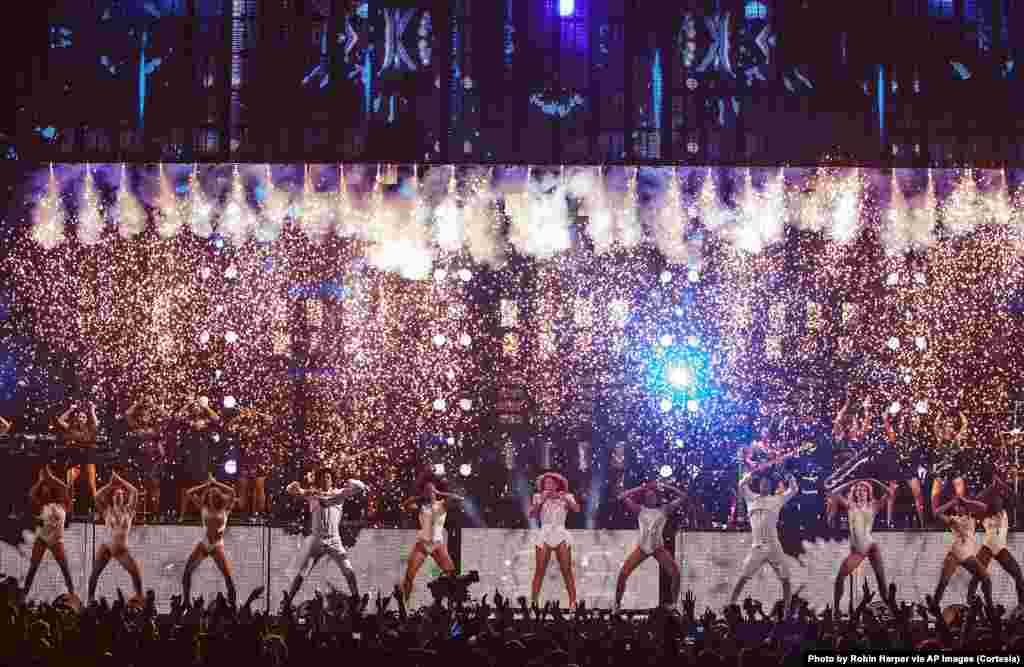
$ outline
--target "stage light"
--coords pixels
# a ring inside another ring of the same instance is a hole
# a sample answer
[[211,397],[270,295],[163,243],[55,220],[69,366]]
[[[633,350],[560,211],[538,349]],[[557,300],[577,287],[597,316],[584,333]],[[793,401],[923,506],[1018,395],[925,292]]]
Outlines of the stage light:
[[667,465],[662,465],[659,470],[659,473],[662,478],[668,478],[672,476],[673,470],[671,466]]
[[568,17],[574,15],[575,5],[575,0],[559,0],[559,15],[563,17]]
[[903,379],[906,384],[910,384],[912,381],[912,376],[908,373],[903,375]]
[[699,270],[695,269],[690,269],[688,273],[688,278],[689,282],[694,283],[698,282],[700,278]]
[[666,347],[671,346],[674,341],[674,337],[670,334],[663,334],[659,339],[661,346]]
[[913,276],[914,282],[920,285],[926,284],[926,275],[922,272],[915,272]]
[[695,347],[699,345],[699,341],[698,337],[694,335],[687,336],[687,341],[690,346]]
[[927,348],[927,339],[923,336],[919,336],[915,338],[915,344],[918,350],[923,351]]
[[660,274],[660,282],[663,284],[667,284],[671,281],[673,277],[672,273],[666,270]]
[[446,409],[447,405],[446,400],[442,398],[438,398],[433,401],[433,407],[435,411],[442,411]]
[[450,436],[446,438],[446,441],[448,445],[455,445],[456,441],[455,437],[454,436]]
[[209,279],[212,274],[212,270],[208,267],[203,267],[205,268],[201,269],[200,274],[203,279]]
[[888,277],[886,282],[888,286],[896,286],[899,282],[899,273],[891,273]]
[[232,409],[236,407],[237,403],[235,397],[228,395],[223,400],[223,404],[224,408],[228,409]]
[[660,407],[661,411],[667,413],[672,409],[672,401],[667,398],[663,398],[660,402]]
[[676,448],[683,448],[684,446],[684,441],[678,438],[675,440],[675,444]]
[[460,335],[459,343],[464,347],[469,347],[472,342],[472,337],[468,334],[464,333]]
[[460,279],[464,282],[469,282],[472,278],[472,273],[467,269],[461,269],[458,273]]
[[225,309],[224,305],[217,305],[215,308],[215,312],[219,314],[223,313]]
[[220,379],[223,373],[224,372],[220,369],[216,369],[214,372],[215,377],[216,381]]
[[238,340],[238,334],[232,331],[228,331],[225,335],[225,341],[230,344],[235,344]]
[[469,411],[472,407],[472,400],[463,398],[459,402],[460,408],[464,411]]
[[670,366],[667,370],[666,375],[669,383],[678,388],[685,388],[690,387],[693,383],[693,376],[691,370],[684,366]]
[[231,265],[225,272],[225,278],[230,280],[238,277],[238,271],[235,266]]
[[437,334],[433,336],[432,340],[435,346],[440,347],[445,345],[447,341],[446,335],[441,334]]
[[452,369],[448,369],[445,374],[446,378],[450,381],[454,381],[454,380],[456,376],[455,371]]
[[898,338],[894,337],[890,337],[887,342],[887,345],[890,350],[895,351],[900,348],[900,343]]
[[199,335],[199,344],[204,345],[208,343],[210,339],[210,333],[205,331]]
[[434,276],[435,280],[439,282],[444,281],[447,277],[447,270],[440,268],[434,271]]
[[918,414],[924,414],[928,413],[929,409],[928,400],[920,400],[915,404],[915,409]]
[[891,405],[889,409],[889,414],[895,415],[900,412],[902,407],[899,401],[894,401]]
[[472,466],[468,463],[462,463],[459,468],[459,472],[462,477],[467,477],[471,475],[472,471]]
[[688,412],[695,413],[699,411],[699,401],[692,399],[688,401],[687,406]]
[[229,475],[233,475],[237,474],[238,469],[238,465],[236,459],[228,459],[224,464],[223,468],[225,473]]
[[445,468],[444,464],[435,464],[433,467],[433,471],[435,475],[442,476],[445,474]]
[[675,306],[673,310],[674,314],[678,316],[682,316],[684,313],[684,309],[679,306]]

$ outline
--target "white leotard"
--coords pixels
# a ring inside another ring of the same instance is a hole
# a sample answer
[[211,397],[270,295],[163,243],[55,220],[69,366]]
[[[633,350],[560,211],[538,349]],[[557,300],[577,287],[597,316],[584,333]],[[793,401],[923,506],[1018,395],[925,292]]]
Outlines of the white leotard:
[[419,508],[419,522],[420,528],[417,534],[417,541],[424,543],[430,552],[438,546],[445,544],[446,503],[442,500],[436,500],[429,504],[422,504]]
[[850,543],[851,551],[861,554],[866,554],[874,543],[872,531],[876,515],[875,508],[871,505],[860,506],[850,505],[847,511],[850,534]]
[[951,530],[955,536],[949,552],[961,561],[974,557],[977,551],[976,532],[976,521],[973,516],[967,515],[949,517]]
[[64,506],[58,503],[49,503],[43,506],[38,517],[42,524],[36,529],[36,538],[51,546],[63,540],[66,517],[66,510]]
[[[226,509],[218,512],[213,511],[204,506],[201,510],[201,518],[204,535],[202,543],[210,555],[216,547],[223,544],[223,539],[228,520],[229,513]],[[210,537],[209,524],[211,519],[217,521],[220,526],[216,533],[216,538],[211,541]]]
[[[573,498],[569,493],[563,499],[548,498],[543,504],[540,517],[541,526],[534,544],[539,547],[545,545],[554,549],[564,542],[568,546],[572,546],[571,535],[565,527],[569,504],[568,500]],[[540,494],[535,494],[534,499],[535,505],[540,499]]]
[[1007,511],[1003,510],[998,514],[984,518],[982,522],[985,531],[982,545],[988,548],[993,555],[998,555],[1002,550],[1007,549],[1009,524]]
[[651,508],[643,507],[638,515],[639,533],[637,547],[645,554],[653,554],[656,549],[664,545],[664,528],[668,519],[667,513],[661,508]]
[[127,547],[127,536],[131,529],[135,511],[126,505],[120,509],[112,502],[107,508],[104,514],[104,520],[107,527],[110,531],[110,540],[109,545],[119,547]]

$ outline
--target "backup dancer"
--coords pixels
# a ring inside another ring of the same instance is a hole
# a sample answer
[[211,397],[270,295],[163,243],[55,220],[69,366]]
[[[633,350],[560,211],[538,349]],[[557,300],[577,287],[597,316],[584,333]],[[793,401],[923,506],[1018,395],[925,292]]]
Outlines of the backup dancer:
[[445,526],[449,501],[462,502],[463,498],[447,491],[447,482],[428,470],[422,473],[416,483],[416,495],[403,502],[402,507],[407,511],[414,511],[418,512],[419,529],[413,551],[409,556],[406,572],[402,582],[402,591],[406,604],[411,598],[413,584],[420,568],[428,556],[432,558],[445,575],[451,576],[455,574],[455,567],[447,548]]
[[[867,558],[871,564],[877,580],[881,598],[885,599],[888,595],[884,566],[879,546],[871,535],[876,515],[887,502],[893,493],[890,487],[877,480],[858,480],[848,482],[833,490],[833,496],[838,504],[847,510],[850,530],[850,551],[839,568],[834,587],[834,611],[839,613],[846,578]],[[875,499],[872,483],[876,484],[884,490],[881,499]],[[849,488],[848,495],[843,495],[842,490]]]
[[215,425],[220,421],[220,415],[212,409],[208,398],[203,396],[187,404],[179,416],[180,427],[179,432],[180,442],[179,446],[184,459],[178,470],[179,521],[184,521],[189,510],[190,502],[188,491],[193,485],[200,484],[206,480],[210,471],[210,443]]
[[233,581],[230,563],[226,557],[223,541],[230,511],[235,502],[235,493],[234,488],[216,481],[212,474],[205,483],[189,490],[188,493],[193,504],[201,508],[201,518],[205,536],[194,548],[186,564],[183,575],[183,596],[186,601],[190,600],[192,574],[205,558],[212,557],[224,578],[230,604],[234,606],[236,602],[236,591]]
[[240,456],[238,464],[237,495],[239,508],[242,513],[263,514],[266,510],[266,501],[265,482],[272,462],[265,460],[269,457],[259,455],[258,443],[266,436],[265,432],[273,424],[275,417],[246,408],[241,408],[236,416],[228,422],[227,428],[238,435]]
[[[1018,606],[1024,606],[1024,579],[1020,566],[1008,548],[1007,543],[1009,528],[1008,512],[1005,508],[1006,500],[1013,497],[1012,492],[1000,478],[996,477],[992,485],[981,498],[987,508],[983,514],[982,523],[984,530],[983,542],[976,556],[979,565],[987,572],[993,559],[1014,579],[1018,599]],[[979,577],[973,577],[969,586],[969,600],[976,592],[977,586],[983,582]]]
[[778,533],[779,515],[784,505],[797,494],[799,489],[797,481],[791,474],[787,476],[788,485],[783,494],[773,493],[769,479],[760,477],[760,473],[776,464],[777,460],[759,465],[741,481],[740,488],[748,509],[752,538],[750,551],[743,563],[740,577],[732,591],[731,604],[735,604],[748,581],[767,563],[773,568],[782,585],[784,610],[788,610],[791,592],[791,572]]
[[960,410],[958,427],[952,420],[937,419],[935,424],[934,431],[936,441],[934,475],[932,487],[932,506],[933,514],[937,515],[941,489],[946,479],[952,479],[955,497],[963,499],[967,494],[967,485],[966,481],[969,465],[968,454],[962,446],[970,424],[965,414]]
[[992,588],[990,576],[977,560],[976,521],[969,508],[984,512],[988,509],[985,504],[968,498],[954,497],[951,501],[937,507],[936,513],[952,531],[954,537],[944,561],[940,577],[934,597],[936,605],[940,603],[949,582],[958,567],[962,567],[980,581],[987,606],[992,607]]
[[47,551],[52,554],[59,567],[69,593],[75,595],[74,586],[68,564],[63,540],[66,516],[71,507],[71,498],[67,485],[54,475],[47,464],[41,471],[37,481],[30,491],[30,500],[33,512],[40,522],[37,528],[28,571],[25,578],[23,593],[26,599],[31,588],[39,566]]
[[[98,436],[98,421],[95,404],[90,401],[83,406],[73,404],[57,418],[57,425],[67,444],[83,448],[95,448]],[[67,474],[68,486],[72,496],[72,503],[87,511],[87,504],[93,501],[97,492],[97,476],[95,463],[86,462],[83,467],[85,473],[86,489],[83,501],[86,506],[78,505],[75,501],[74,484],[77,477],[76,465],[69,466]]]
[[[926,528],[925,509],[922,486],[917,471],[926,464],[925,450],[922,445],[919,431],[913,425],[914,418],[904,414],[898,419],[899,431],[887,410],[882,417],[886,438],[891,446],[897,453],[899,477],[903,479],[909,487],[913,496],[919,528]],[[889,483],[889,494],[887,504],[887,513],[890,523],[895,499],[895,494],[898,484],[895,480]]]
[[165,428],[169,415],[165,412],[149,397],[144,397],[132,405],[124,415],[129,429],[128,436],[138,444],[139,459],[137,463],[137,472],[146,495],[144,512],[156,514],[160,512],[161,481],[165,471],[165,449],[163,443]]
[[5,435],[9,433],[12,427],[11,422],[7,420],[0,416],[0,435]]
[[546,570],[552,553],[556,554],[568,595],[570,609],[576,606],[576,589],[572,558],[572,539],[565,525],[568,511],[579,512],[581,508],[574,496],[568,492],[568,481],[560,474],[547,472],[537,478],[537,487],[541,492],[534,494],[529,516],[540,518],[541,526],[535,541],[536,566],[532,584],[532,604],[537,605]]
[[339,526],[342,516],[342,505],[347,498],[369,488],[360,480],[350,479],[343,488],[335,488],[333,474],[328,468],[319,468],[315,474],[316,488],[303,489],[298,481],[291,482],[286,488],[287,494],[306,498],[310,509],[312,534],[306,539],[299,560],[298,571],[290,587],[289,595],[292,599],[300,588],[304,579],[321,558],[327,556],[338,566],[346,580],[353,598],[359,597],[357,580],[346,550],[340,537]]
[[[618,499],[624,503],[629,510],[637,514],[639,526],[639,535],[637,544],[624,563],[619,574],[616,589],[614,611],[619,612],[629,576],[650,556],[656,558],[662,570],[672,577],[671,601],[666,607],[674,607],[678,599],[680,584],[680,572],[678,566],[664,545],[664,528],[670,515],[687,500],[684,492],[672,486],[655,481],[650,482],[620,494]],[[658,493],[663,490],[675,495],[675,499],[663,505]],[[643,505],[637,503],[633,498],[642,494]]]
[[137,489],[124,479],[115,471],[109,484],[98,491],[96,495],[96,505],[97,513],[104,518],[105,523],[110,532],[110,540],[99,547],[88,585],[88,599],[91,603],[95,598],[95,590],[100,576],[111,560],[117,560],[131,576],[136,601],[142,601],[142,585],[140,568],[128,549],[127,541],[137,507],[138,493]]

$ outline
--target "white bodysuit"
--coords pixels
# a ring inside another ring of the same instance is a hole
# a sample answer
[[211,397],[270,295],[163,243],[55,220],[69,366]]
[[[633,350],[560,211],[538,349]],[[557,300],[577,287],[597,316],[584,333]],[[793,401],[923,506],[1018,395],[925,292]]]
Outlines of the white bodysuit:
[[[569,504],[567,500],[573,498],[568,493],[564,499],[547,499],[542,506],[540,522],[541,527],[535,540],[535,546],[539,547],[546,546],[556,548],[563,543],[570,547],[572,546],[571,535],[565,527]],[[535,494],[534,499],[534,505],[538,502],[541,494]]]
[[120,509],[112,502],[107,508],[104,514],[104,520],[107,527],[110,531],[110,539],[109,546],[117,550],[127,548],[127,536],[131,529],[135,511],[134,508],[130,507],[126,504]]
[[954,537],[949,551],[959,560],[963,561],[975,556],[977,551],[976,532],[976,521],[973,516],[967,515],[955,516],[949,516],[950,524]]
[[417,534],[417,541],[423,544],[428,553],[432,553],[434,549],[446,543],[445,523],[447,514],[446,509],[446,503],[442,500],[436,500],[429,504],[422,504],[419,508],[419,522],[420,528]]
[[66,509],[62,504],[56,503],[48,503],[42,507],[39,517],[41,524],[36,531],[36,537],[44,543],[50,546],[57,544],[63,540],[66,517]]
[[[225,510],[218,512],[210,511],[205,505],[201,510],[201,519],[204,532],[204,537],[201,543],[208,555],[212,555],[214,550],[218,546],[223,545],[223,539],[228,520],[229,511]],[[211,519],[217,520],[221,527],[217,533],[217,537],[212,542],[210,538],[208,526]]]
[[993,555],[997,555],[1002,551],[1007,549],[1009,524],[1007,512],[1004,510],[996,515],[985,517],[982,522],[984,530],[984,536],[982,545],[988,548]]
[[664,528],[668,519],[667,513],[661,508],[651,508],[643,507],[638,515],[639,533],[637,546],[644,555],[652,555],[657,548],[664,546]]
[[850,545],[852,553],[867,554],[874,542],[872,531],[876,515],[875,509],[872,505],[860,506],[851,504],[847,510],[850,533]]
[[797,488],[793,483],[783,494],[761,495],[750,489],[749,480],[740,487],[747,505],[752,534],[751,549],[742,566],[742,576],[749,578],[758,572],[765,563],[769,563],[781,579],[790,579],[790,568],[778,536],[778,524],[780,512],[785,504],[796,495]]

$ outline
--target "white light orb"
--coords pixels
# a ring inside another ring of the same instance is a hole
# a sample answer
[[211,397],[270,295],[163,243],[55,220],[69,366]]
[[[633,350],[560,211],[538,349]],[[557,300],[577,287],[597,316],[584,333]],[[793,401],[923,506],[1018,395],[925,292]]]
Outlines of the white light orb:
[[459,472],[462,477],[469,477],[472,472],[472,466],[468,463],[462,463],[459,468]]
[[445,377],[450,381],[454,381],[456,374],[454,370],[452,369],[448,369],[445,374]]
[[914,282],[917,284],[922,285],[926,284],[926,275],[922,272],[915,272],[913,276]]
[[435,334],[432,339],[433,344],[438,347],[441,347],[445,345],[447,341],[447,337],[442,334]]
[[464,333],[460,335],[459,341],[463,347],[469,347],[472,342],[472,337],[468,334]]
[[433,401],[433,407],[435,411],[444,411],[447,406],[446,400],[442,398],[438,398]]
[[910,374],[906,374],[903,376],[903,380],[905,384],[910,384],[912,381],[912,377]]
[[203,408],[208,408],[210,404],[209,398],[205,396],[200,396],[198,400],[198,404]]
[[460,279],[464,282],[469,282],[472,278],[472,273],[467,269],[461,269],[458,273]]
[[239,338],[237,333],[232,331],[228,331],[225,335],[225,341],[230,344],[233,344],[237,342]]
[[660,274],[660,282],[663,284],[667,284],[671,282],[673,277],[672,273],[666,270]]
[[699,341],[698,337],[694,335],[690,335],[689,337],[688,335],[687,341],[690,346],[695,347],[699,345]]
[[896,337],[890,337],[887,342],[887,346],[890,350],[897,351],[900,347],[900,340]]
[[899,273],[892,273],[887,277],[886,284],[889,286],[896,286],[899,282]]
[[447,277],[447,272],[444,268],[439,268],[434,271],[434,277],[437,282],[443,282]]
[[223,404],[224,408],[228,409],[232,409],[236,407],[237,403],[236,398],[230,395],[225,397],[223,400]]
[[200,344],[204,345],[208,343],[210,339],[210,333],[205,331],[199,335],[199,340]]
[[672,366],[668,368],[666,375],[669,383],[676,387],[683,388],[689,387],[693,382],[693,377],[691,372],[686,366]]
[[700,278],[699,270],[695,269],[690,269],[688,273],[688,278],[689,282],[694,283],[698,282]]
[[677,307],[674,307],[674,311],[675,315],[680,316],[682,316],[684,312],[683,308],[679,306],[675,306]]
[[675,446],[678,448],[683,448],[684,446],[684,441],[681,439],[677,438],[675,441]]
[[205,267],[201,269],[200,274],[203,279],[207,279],[212,275],[212,271],[209,267]]
[[224,464],[223,468],[225,473],[229,475],[233,475],[237,474],[238,469],[238,465],[236,459],[228,459]]
[[236,267],[232,265],[225,272],[225,278],[230,280],[234,279],[238,277],[238,271]]
[[671,411],[673,405],[671,399],[665,398],[660,400],[660,407],[661,411],[666,413]]
[[510,560],[505,560],[505,567],[511,567],[512,563],[512,561]]
[[662,478],[668,478],[672,476],[673,470],[671,466],[667,465],[662,465],[659,470],[659,473]]
[[456,441],[455,437],[454,436],[450,436],[446,438],[446,441],[448,445],[455,445]]
[[464,398],[459,401],[460,408],[464,411],[469,411],[472,407],[472,400]]
[[922,351],[926,350],[927,346],[927,339],[923,336],[919,336],[915,338],[915,345],[918,350]]
[[929,410],[929,405],[927,400],[919,400],[915,405],[915,411],[919,414],[927,414]]
[[224,372],[220,369],[216,369],[215,372],[215,379],[219,380]]
[[225,307],[222,305],[217,305],[215,308],[215,312],[222,315],[225,310]]
[[890,405],[889,409],[889,413],[893,415],[897,414],[901,411],[902,407],[899,401],[895,401]]
[[674,337],[670,334],[663,334],[659,339],[661,346],[666,347],[671,346],[674,341]]
[[444,464],[435,464],[433,467],[434,474],[440,476],[444,475],[446,470]]
[[687,406],[688,412],[695,413],[699,411],[699,401],[692,399],[688,401]]

